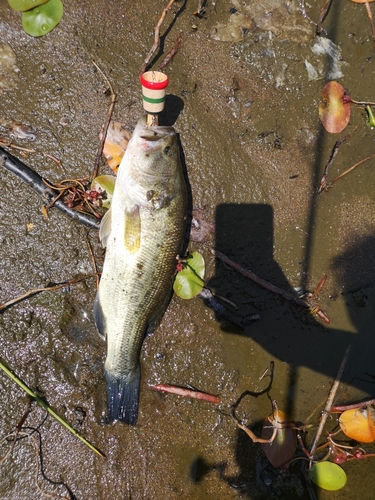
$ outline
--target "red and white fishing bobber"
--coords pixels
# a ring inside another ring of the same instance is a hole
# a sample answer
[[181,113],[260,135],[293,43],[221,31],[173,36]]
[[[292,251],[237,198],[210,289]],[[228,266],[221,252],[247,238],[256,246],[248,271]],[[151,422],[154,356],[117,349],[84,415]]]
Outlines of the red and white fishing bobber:
[[143,106],[147,114],[147,125],[151,126],[154,125],[158,125],[158,114],[164,109],[166,90],[169,82],[168,78],[165,74],[158,71],[148,71],[140,75],[140,81],[142,88]]

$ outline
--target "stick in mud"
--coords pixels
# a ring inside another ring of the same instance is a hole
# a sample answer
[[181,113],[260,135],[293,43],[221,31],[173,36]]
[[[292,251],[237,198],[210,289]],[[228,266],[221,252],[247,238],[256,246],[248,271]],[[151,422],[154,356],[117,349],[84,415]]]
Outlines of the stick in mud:
[[332,1],[333,0],[326,0],[322,8],[321,9],[318,22],[316,26],[316,34],[318,35],[323,31],[322,24],[330,8]]
[[220,397],[218,396],[195,390],[184,388],[183,387],[166,384],[157,384],[149,387],[150,389],[156,391],[169,393],[186,397],[203,400],[209,402],[216,404],[219,404],[221,401]]
[[94,274],[88,275],[74,280],[68,281],[62,282],[64,283],[55,284],[40,288],[30,290],[24,294],[23,294],[0,305],[0,314],[4,312],[8,308],[13,305],[18,303],[35,295],[45,291],[52,291],[71,285],[92,277],[97,276],[98,272]]
[[161,70],[166,67],[175,55],[177,52],[181,44],[183,36],[183,32],[181,30],[174,46],[166,56],[165,58],[160,65],[159,68]]
[[218,259],[227,264],[238,271],[245,276],[249,278],[259,285],[265,288],[289,301],[306,308],[310,308],[309,303],[305,300],[274,285],[259,277],[251,271],[244,268],[234,261],[229,258],[221,252],[217,250],[212,250],[213,255],[215,255]]
[[91,181],[98,176],[99,167],[101,156],[103,152],[104,145],[106,138],[109,125],[112,115],[117,96],[114,92],[113,88],[109,80],[104,73],[96,63],[97,62],[93,61],[92,62],[96,68],[101,74],[107,83],[109,87],[111,96],[111,103],[108,110],[106,119],[103,126],[101,142],[97,152],[96,159],[93,171],[91,177]]
[[375,154],[374,154],[365,158],[358,162],[348,169],[336,177],[329,183],[327,187],[329,188],[333,186],[334,182],[335,182],[349,173],[355,169],[362,164],[371,159],[375,157]]
[[246,277],[252,280],[259,285],[268,290],[295,304],[303,307],[309,309],[310,313],[316,315],[326,323],[329,324],[330,320],[319,305],[312,306],[304,299],[282,289],[274,285],[259,277],[251,271],[244,268],[219,251],[212,249],[211,252],[214,255],[220,260],[238,271]]
[[[59,195],[59,191],[48,187],[46,184],[51,184],[20,160],[9,153],[0,146],[0,165],[4,166],[9,171],[16,175],[37,192],[42,198],[45,203],[49,204]],[[69,208],[61,199],[57,199],[53,205],[70,218],[75,220],[87,226],[98,230],[101,222],[93,216],[83,213],[81,213],[76,210]]]
[[317,192],[319,195],[323,190],[327,189],[327,178],[330,166],[331,166],[338,152],[339,148],[343,142],[344,142],[349,138],[351,134],[348,135],[336,141],[330,157],[328,162],[325,167]]
[[158,22],[154,29],[154,43],[151,48],[143,64],[141,69],[140,74],[141,75],[145,72],[146,68],[150,61],[152,57],[160,45],[160,28],[168,11],[169,11],[173,4],[175,0],[170,0],[168,4],[164,9]]
[[331,412],[336,394],[343,374],[348,357],[350,352],[351,346],[348,346],[346,350],[338,371],[336,378],[333,384],[331,389],[324,409],[319,423],[319,426],[309,448],[310,458],[310,468],[312,467],[313,457],[315,452],[324,427],[328,417]]

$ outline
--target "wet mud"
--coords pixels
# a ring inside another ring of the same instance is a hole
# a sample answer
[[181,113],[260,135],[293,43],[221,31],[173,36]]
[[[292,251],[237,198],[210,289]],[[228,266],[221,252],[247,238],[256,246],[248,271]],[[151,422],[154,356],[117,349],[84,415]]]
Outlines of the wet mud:
[[[46,398],[56,411],[108,456],[104,461],[36,406],[25,424],[39,429],[44,477],[38,472],[38,483],[44,492],[69,498],[86,499],[308,499],[309,493],[297,466],[282,476],[269,466],[260,447],[238,429],[230,416],[230,408],[244,390],[261,391],[269,381],[259,377],[274,361],[274,378],[270,395],[296,421],[316,423],[348,344],[351,351],[336,402],[351,402],[374,394],[375,230],[374,163],[370,161],[336,183],[332,190],[316,196],[316,188],[337,138],[323,131],[318,116],[319,94],[327,78],[337,79],[356,99],[374,101],[374,45],[364,6],[342,0],[334,1],[323,27],[341,53],[322,54],[315,38],[315,27],[301,12],[298,1],[208,2],[201,19],[193,15],[196,4],[177,2],[162,27],[162,42],[155,69],[183,30],[183,43],[166,71],[170,80],[164,122],[173,123],[180,136],[194,207],[214,231],[210,240],[190,243],[189,249],[201,252],[206,260],[208,286],[237,305],[241,320],[258,313],[261,318],[241,330],[214,314],[198,297],[187,302],[174,296],[156,333],[145,339],[141,355],[142,369],[140,411],[137,428],[105,424],[104,344],[93,324],[92,307],[96,291],[95,277],[53,292],[43,292],[6,310],[0,316],[1,359],[26,383]],[[37,172],[52,182],[91,175],[99,143],[99,134],[110,103],[106,83],[92,64],[92,59],[102,68],[118,95],[113,117],[131,131],[142,113],[139,71],[153,41],[153,31],[164,3],[90,0],[64,0],[64,16],[58,27],[42,38],[31,38],[23,32],[19,14],[0,3],[0,136],[10,138],[16,121],[30,128],[33,133],[11,139],[19,145],[37,150],[25,157],[12,151]],[[52,209],[48,221],[41,212],[42,200],[16,177],[2,168],[0,179],[0,302],[4,302],[29,290],[94,273],[88,241],[100,269],[104,256],[96,233]],[[35,480],[36,453],[33,439],[18,441],[11,456],[0,465],[0,496],[7,500],[43,498]],[[289,291],[313,291],[324,274],[328,277],[318,302],[332,322],[327,326],[315,316],[251,282],[216,259],[210,251],[214,247],[268,281]],[[373,152],[375,132],[368,127],[364,109],[353,107],[349,126],[341,135],[352,134],[342,146],[331,168],[332,177]],[[349,481],[340,492],[314,491],[318,500],[372,498],[374,486],[373,461],[343,463]],[[0,436],[11,433],[28,406],[24,393],[4,374],[0,373]],[[155,383],[187,385],[221,396],[220,406],[148,390]],[[244,400],[237,414],[258,433],[272,406],[267,396]],[[313,21],[318,19],[322,2],[312,1],[305,9]],[[62,159],[59,165],[45,154]],[[2,442],[2,456],[9,448]],[[109,172],[103,161],[102,173]]]

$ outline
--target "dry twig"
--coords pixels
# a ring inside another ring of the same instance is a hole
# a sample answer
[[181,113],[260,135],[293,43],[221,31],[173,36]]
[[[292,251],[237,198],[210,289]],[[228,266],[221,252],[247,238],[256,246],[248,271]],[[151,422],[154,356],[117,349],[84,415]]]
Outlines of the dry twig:
[[183,36],[183,32],[181,30],[174,46],[171,50],[166,56],[165,58],[160,65],[159,68],[161,70],[167,66],[177,52],[181,44]]
[[193,15],[200,16],[203,14],[204,14],[204,8],[206,4],[206,0],[199,0],[198,2],[198,6],[196,10],[196,11],[193,12]]
[[326,404],[322,414],[318,428],[309,448],[310,458],[310,469],[312,465],[313,457],[315,452],[320,438],[327,419],[332,409],[333,404],[336,393],[338,389],[349,354],[350,350],[350,346],[348,346],[346,350],[340,366],[335,380],[333,384],[326,402]]
[[320,13],[317,25],[316,26],[316,33],[317,35],[321,33],[323,31],[322,24],[328,12],[332,2],[332,0],[326,0],[320,12]]
[[203,400],[209,402],[216,404],[219,404],[221,401],[220,397],[214,395],[199,391],[185,388],[177,386],[166,384],[157,384],[149,387],[150,389],[156,391],[169,393],[191,398]]
[[212,250],[213,255],[214,255],[220,260],[241,273],[242,274],[264,288],[282,297],[287,300],[303,307],[310,308],[310,306],[307,301],[274,285],[259,277],[251,271],[244,268],[221,252],[217,250]]
[[141,69],[140,74],[141,75],[145,72],[146,68],[155,52],[159,48],[160,44],[160,28],[163,22],[166,15],[171,8],[175,0],[170,0],[168,4],[164,9],[158,22],[154,29],[154,43],[151,48],[143,64]]
[[93,264],[94,272],[94,273],[96,277],[96,286],[97,290],[99,286],[99,280],[100,282],[99,275],[100,273],[98,272],[94,254],[91,244],[87,235],[87,243],[91,259]]
[[0,305],[0,313],[4,312],[7,308],[22,301],[31,297],[32,296],[45,291],[52,291],[74,284],[92,277],[97,276],[97,274],[90,274],[92,275],[87,275],[83,277],[68,281],[62,282],[63,283],[54,284],[44,287],[30,290],[24,294],[23,294]]
[[312,306],[308,301],[301,297],[299,297],[276,286],[257,276],[256,274],[249,270],[244,268],[219,251],[212,249],[211,251],[218,259],[227,264],[245,276],[264,288],[299,306],[309,309],[309,312],[316,315],[321,319],[328,324],[331,322],[328,317],[317,303]]
[[375,157],[375,154],[374,154],[365,158],[358,162],[348,169],[333,179],[327,186],[327,188],[331,188],[335,182],[349,173],[362,164],[371,159]]
[[3,138],[0,138],[0,145],[2,146],[11,148],[16,149],[22,152],[29,153],[36,153],[36,150],[22,147],[18,146],[15,144],[11,142],[11,140]]
[[93,171],[91,177],[91,181],[98,176],[99,166],[107,134],[108,128],[112,115],[117,96],[116,95],[110,82],[104,73],[96,63],[95,61],[91,61],[94,65],[101,74],[107,83],[109,87],[111,95],[111,101],[105,122],[103,126],[101,142],[97,152],[96,159]]
[[331,166],[338,152],[339,148],[343,142],[344,142],[349,138],[351,134],[348,135],[336,141],[327,165],[326,164],[317,192],[319,195],[322,191],[327,189],[327,178],[330,166]]

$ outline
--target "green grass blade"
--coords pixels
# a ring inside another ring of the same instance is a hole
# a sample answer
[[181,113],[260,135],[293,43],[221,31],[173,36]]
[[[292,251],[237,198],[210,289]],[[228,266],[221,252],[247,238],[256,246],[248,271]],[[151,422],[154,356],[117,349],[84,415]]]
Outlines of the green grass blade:
[[15,382],[30,396],[41,406],[54,418],[87,446],[96,453],[102,457],[105,457],[105,455],[81,435],[62,418],[44,401],[38,396],[21,380],[8,368],[0,361],[0,368]]

